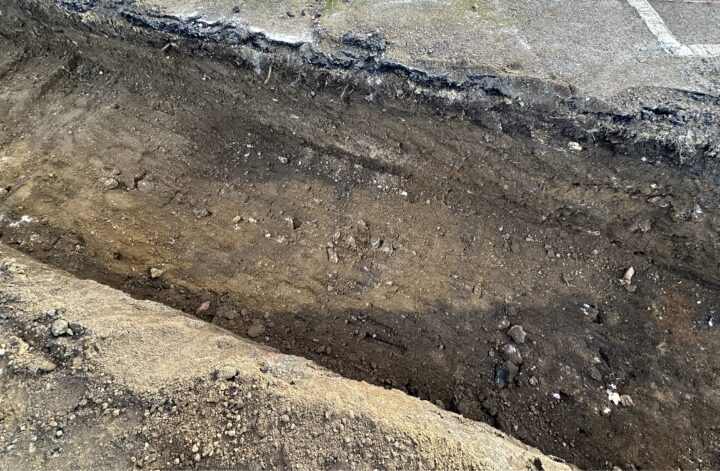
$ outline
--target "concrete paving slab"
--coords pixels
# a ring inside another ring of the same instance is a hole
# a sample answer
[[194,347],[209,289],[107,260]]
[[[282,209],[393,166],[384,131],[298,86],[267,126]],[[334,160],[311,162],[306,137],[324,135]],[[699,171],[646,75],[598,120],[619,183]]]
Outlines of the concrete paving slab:
[[[228,21],[264,30],[274,37],[291,37],[321,45],[331,50],[341,48],[343,35],[349,32],[361,35],[378,32],[388,40],[384,57],[411,66],[442,73],[491,70],[564,81],[594,96],[609,97],[631,87],[652,86],[679,88],[717,94],[720,68],[720,54],[707,53],[707,57],[676,57],[648,27],[629,0],[537,0],[520,2],[515,0],[474,1],[464,0],[372,0],[316,2],[297,0],[274,2],[216,0],[209,2],[197,0],[144,0],[135,4],[150,6],[168,14],[183,17],[195,14],[209,21]],[[720,14],[720,5],[714,3],[654,2],[653,5],[684,42],[705,44],[714,41],[718,30],[711,27],[714,18]]]
[[681,42],[688,44],[720,44],[720,2],[714,1],[697,2],[693,1],[685,1],[651,0],[650,4],[664,20],[668,27]]

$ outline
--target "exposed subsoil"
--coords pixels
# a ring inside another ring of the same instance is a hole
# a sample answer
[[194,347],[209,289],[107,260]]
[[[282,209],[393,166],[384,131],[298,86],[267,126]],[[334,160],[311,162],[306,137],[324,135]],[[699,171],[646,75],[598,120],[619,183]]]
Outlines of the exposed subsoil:
[[482,423],[467,419],[400,392],[346,379],[302,357],[283,354],[158,303],[134,299],[123,293],[90,280],[80,280],[0,244],[0,441],[2,469],[21,470],[72,469],[211,469],[374,470],[438,469],[568,471],[575,468],[554,460]]
[[[717,192],[711,170],[688,172],[649,156],[617,154],[587,141],[580,150],[539,133],[511,136],[463,119],[462,114],[432,108],[407,97],[369,99],[326,77],[280,70],[259,74],[244,64],[214,60],[173,47],[163,50],[64,27],[49,32],[36,23],[0,31],[0,187],[7,189],[0,203],[0,239],[42,261],[120,289],[138,298],[157,300],[289,353],[305,356],[345,376],[398,389],[495,426],[529,444],[585,468],[720,468],[717,309]],[[521,325],[527,339],[509,337],[508,328]],[[608,391],[632,398],[617,405],[610,401]],[[630,266],[636,272],[628,285],[620,281]]]

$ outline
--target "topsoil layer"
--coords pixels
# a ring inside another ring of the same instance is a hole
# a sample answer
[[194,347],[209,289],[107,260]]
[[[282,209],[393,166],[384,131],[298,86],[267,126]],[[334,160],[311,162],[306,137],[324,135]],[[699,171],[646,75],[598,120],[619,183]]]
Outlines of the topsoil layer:
[[167,43],[115,24],[123,38],[36,11],[31,16],[6,4],[0,30],[0,188],[0,240],[48,263],[116,287],[138,298],[157,300],[292,354],[303,355],[343,375],[400,390],[497,427],[531,445],[585,468],[720,468],[719,341],[715,309],[718,303],[718,199],[715,161],[696,156],[691,166],[661,149],[641,154],[638,146],[563,139],[552,124],[514,128],[509,120],[523,105],[503,96],[492,97],[493,111],[471,119],[463,109],[423,98],[402,80],[386,79],[384,93],[372,94],[357,76],[275,61],[273,68],[250,62],[248,50],[222,48],[183,37]]

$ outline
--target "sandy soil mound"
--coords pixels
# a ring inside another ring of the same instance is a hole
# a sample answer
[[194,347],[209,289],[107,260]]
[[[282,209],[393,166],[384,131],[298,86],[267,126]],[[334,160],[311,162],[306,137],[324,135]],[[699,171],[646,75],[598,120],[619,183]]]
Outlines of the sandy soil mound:
[[3,469],[193,468],[358,469],[569,469],[487,426],[471,421],[404,394],[345,379],[301,358],[284,355],[154,302],[138,300],[92,281],[81,281],[33,261],[15,251],[0,246],[0,399]]

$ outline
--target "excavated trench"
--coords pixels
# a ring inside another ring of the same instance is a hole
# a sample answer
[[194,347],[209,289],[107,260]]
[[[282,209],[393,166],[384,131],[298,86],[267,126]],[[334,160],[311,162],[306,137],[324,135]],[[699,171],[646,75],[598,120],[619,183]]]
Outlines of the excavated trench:
[[[461,106],[443,106],[395,80],[384,78],[385,94],[368,92],[365,79],[287,63],[261,68],[220,47],[189,39],[167,46],[112,24],[120,38],[39,10],[29,14],[5,4],[0,57],[0,240],[49,264],[120,289],[138,298],[156,300],[288,353],[300,355],[351,378],[398,389],[495,426],[546,452],[586,468],[719,467],[718,339],[714,319],[718,299],[716,170],[707,162],[684,168],[660,148],[642,156],[638,146],[621,149],[585,136],[576,146],[550,125],[530,127],[531,117],[505,97],[492,97],[492,111],[475,115]],[[628,284],[619,281],[631,266],[635,272]],[[619,405],[609,399],[609,392],[625,396]]]

